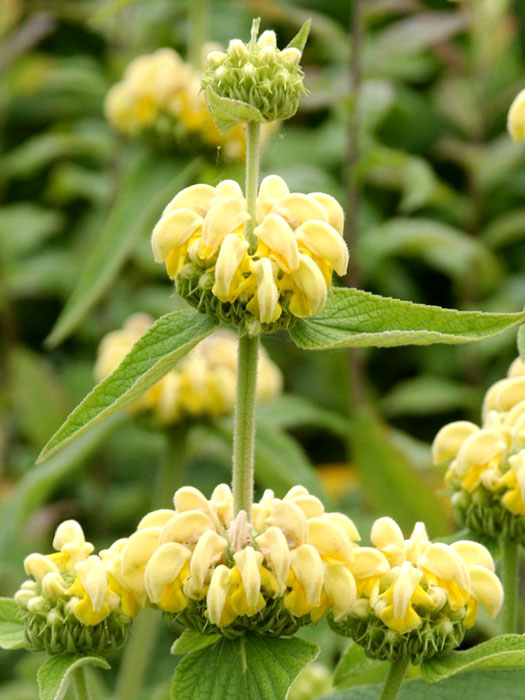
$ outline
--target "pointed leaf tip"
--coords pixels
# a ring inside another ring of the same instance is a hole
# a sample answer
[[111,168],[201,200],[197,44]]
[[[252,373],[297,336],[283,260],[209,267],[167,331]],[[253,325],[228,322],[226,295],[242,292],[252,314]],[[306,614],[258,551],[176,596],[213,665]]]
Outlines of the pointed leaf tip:
[[309,35],[311,24],[311,20],[309,17],[304,23],[299,31],[286,47],[287,48],[296,48],[302,53],[306,44]]

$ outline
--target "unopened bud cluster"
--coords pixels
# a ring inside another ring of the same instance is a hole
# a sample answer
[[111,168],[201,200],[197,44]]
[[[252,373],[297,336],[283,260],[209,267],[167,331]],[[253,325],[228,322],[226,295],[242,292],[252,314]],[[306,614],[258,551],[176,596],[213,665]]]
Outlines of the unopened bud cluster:
[[503,589],[494,571],[494,563],[490,554],[482,544],[469,541],[458,541],[451,545],[430,542],[423,523],[417,523],[410,537],[405,539],[398,525],[389,517],[377,519],[371,530],[371,540],[375,547],[360,547],[354,553],[354,559],[350,567],[355,583],[355,590],[346,615],[337,615],[334,607],[331,622],[332,628],[339,633],[351,637],[362,646],[369,657],[389,661],[409,657],[414,665],[438,653],[449,651],[461,643],[466,628],[474,625],[479,603],[483,604],[490,616],[495,617],[499,611],[503,600]]
[[300,65],[301,51],[296,48],[286,48],[280,51],[276,45],[276,36],[274,31],[269,30],[262,33],[258,40],[254,35],[247,45],[238,39],[231,40],[226,51],[213,51],[207,55],[207,67],[202,80],[203,89],[209,88],[221,97],[246,103],[257,110],[259,117],[257,121],[266,122],[289,119],[297,110],[300,96],[306,92],[303,83],[303,73]]
[[[219,329],[202,341],[156,384],[134,403],[132,409],[138,411],[149,411],[162,425],[171,425],[186,418],[216,417],[233,412],[235,402],[237,375],[237,338],[230,330]],[[122,329],[114,331],[105,336],[100,343],[95,370],[96,379],[100,381],[111,373],[119,364],[135,343],[150,326],[154,320],[146,314],[135,314],[127,319]],[[269,358],[265,350],[261,346],[259,353],[256,399],[264,401],[272,399],[281,392],[283,380],[280,370]]]
[[135,599],[120,588],[108,572],[99,556],[92,554],[94,546],[86,541],[81,527],[75,520],[63,521],[57,529],[53,542],[56,552],[48,555],[34,553],[25,558],[24,566],[26,571],[32,578],[24,582],[15,596],[15,600],[22,609],[28,647],[35,651],[44,650],[51,654],[74,653],[94,653],[104,655],[122,646],[125,641],[131,619],[139,610]]
[[204,184],[193,185],[179,192],[167,206],[152,235],[152,246],[156,262],[165,262],[168,275],[176,281],[177,291],[193,305],[223,322],[243,328],[251,335],[288,327],[297,319],[319,312],[325,304],[334,269],[341,276],[347,271],[348,251],[342,235],[344,218],[342,209],[334,198],[324,193],[291,193],[283,179],[272,174],[261,181],[256,206],[256,217],[253,243],[247,236],[244,225],[251,219],[241,188],[232,180],[223,181],[215,187]]
[[471,530],[498,538],[502,536],[525,544],[525,365],[517,358],[511,365],[506,378],[495,383],[486,393],[483,405],[481,427],[468,421],[457,421],[444,426],[437,435],[433,444],[433,457],[436,464],[449,463],[445,480],[452,492],[452,502],[460,522]]
[[227,158],[241,161],[245,153],[245,135],[242,125],[236,125],[223,134],[219,132],[209,111],[201,87],[201,75],[190,65],[184,62],[176,52],[167,47],[150,54],[137,57],[127,67],[122,81],[113,86],[107,94],[104,106],[106,117],[113,127],[128,137],[134,138],[143,137],[163,148],[187,148],[188,144],[194,147],[222,148]]

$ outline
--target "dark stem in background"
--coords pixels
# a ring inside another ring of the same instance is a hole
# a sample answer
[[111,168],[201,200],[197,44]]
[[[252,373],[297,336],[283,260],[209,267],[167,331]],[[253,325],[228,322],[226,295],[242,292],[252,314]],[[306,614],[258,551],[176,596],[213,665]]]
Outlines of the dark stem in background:
[[[133,624],[129,639],[123,652],[114,696],[116,700],[133,700],[141,690],[151,662],[160,626],[160,619],[156,611],[144,607]],[[188,423],[184,421],[165,429],[166,440],[165,449],[159,464],[153,489],[152,502],[153,509],[166,508],[173,508],[173,493],[184,484],[187,449]]]
[[[359,131],[359,102],[362,74],[361,61],[362,57],[363,23],[362,15],[364,0],[354,0],[350,28],[350,41],[351,45],[349,71],[349,94],[351,98],[350,113],[348,122],[347,145],[344,179],[346,186],[346,201],[345,238],[350,251],[350,256],[346,282],[349,287],[359,287],[360,280],[358,252],[358,238],[359,216],[361,197],[361,189],[358,172],[360,156]],[[365,402],[363,362],[363,356],[361,351],[357,349],[347,350],[350,384],[350,408],[356,407]]]

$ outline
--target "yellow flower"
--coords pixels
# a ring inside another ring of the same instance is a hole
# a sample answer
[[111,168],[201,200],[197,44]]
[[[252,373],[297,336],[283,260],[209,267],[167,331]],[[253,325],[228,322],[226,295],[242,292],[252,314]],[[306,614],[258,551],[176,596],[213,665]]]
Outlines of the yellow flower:
[[446,425],[439,431],[434,439],[432,446],[432,455],[434,464],[440,464],[456,457],[459,450],[467,438],[479,431],[479,427],[473,423],[466,421],[456,421]]
[[[152,245],[156,262],[165,262],[168,275],[178,281],[178,290],[184,297],[185,281],[191,279],[191,302],[195,302],[196,288],[211,305],[210,294],[224,304],[240,303],[247,312],[264,324],[275,324],[284,309],[293,316],[305,317],[323,309],[331,283],[332,270],[342,275],[347,271],[348,251],[342,235],[344,214],[335,199],[323,193],[290,193],[284,179],[272,174],[261,182],[256,204],[256,225],[253,232],[257,242],[256,250],[251,250],[244,228],[250,218],[242,192],[236,183],[225,181],[213,188],[208,185],[195,185],[179,193],[166,208],[152,235]],[[200,287],[202,275],[212,278],[211,284]]]
[[509,110],[507,124],[508,130],[514,142],[517,142],[525,139],[525,90],[521,90],[515,98]]
[[66,593],[73,597],[70,603],[72,612],[82,624],[89,626],[96,625],[109,616],[111,612],[118,607],[121,598],[108,586],[108,575],[100,558],[93,554],[85,560],[76,564],[74,568],[77,577]]
[[490,388],[485,397],[483,405],[483,415],[485,419],[490,410],[495,410],[502,413],[510,410],[519,403],[525,400],[525,375],[512,376],[497,382]]
[[515,515],[525,515],[525,450],[521,450],[519,453],[509,458],[508,460],[510,468],[499,480],[497,484],[498,488],[505,486],[507,490],[502,497],[502,503],[509,511]]
[[404,634],[419,626],[421,619],[414,606],[420,606],[430,609],[434,608],[434,602],[419,583],[423,577],[423,572],[406,560],[402,565],[392,568],[393,581],[384,593],[379,596],[377,606],[381,620],[391,629]]
[[472,434],[465,440],[458,453],[456,460],[451,467],[461,480],[462,487],[468,491],[472,491],[479,485],[483,472],[496,464],[507,447],[506,443],[499,433],[493,430],[484,429]]
[[162,545],[154,552],[147,562],[144,573],[144,580],[145,590],[150,601],[168,612],[176,612],[186,608],[187,599],[183,591],[183,585],[189,574],[189,560],[192,554],[191,549],[182,544],[170,542]]
[[290,569],[287,584],[290,591],[284,598],[284,604],[295,616],[300,617],[308,614],[312,614],[312,620],[322,616],[324,609],[317,617],[316,610],[321,604],[321,595],[323,591],[324,573],[323,561],[314,546],[302,543],[300,546],[290,552]]

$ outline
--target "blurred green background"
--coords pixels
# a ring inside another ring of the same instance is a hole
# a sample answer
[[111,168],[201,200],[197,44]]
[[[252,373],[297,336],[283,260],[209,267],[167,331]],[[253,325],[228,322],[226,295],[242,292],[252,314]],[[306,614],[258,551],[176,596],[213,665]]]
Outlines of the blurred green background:
[[[243,177],[242,165],[228,163],[220,152],[163,152],[123,139],[103,119],[103,98],[132,58],[166,45],[186,56],[189,6],[177,0],[0,0],[0,594],[12,595],[23,577],[22,558],[30,551],[48,551],[54,528],[63,518],[77,518],[98,548],[133,530],[142,513],[151,508],[153,473],[177,451],[175,439],[143,417],[118,416],[92,431],[41,466],[33,465],[38,452],[66,415],[93,386],[93,366],[99,340],[137,310],[157,316],[180,305],[161,266],[153,264],[149,241],[152,225],[178,186]],[[224,45],[233,37],[247,38],[252,17],[261,15],[263,28],[274,28],[283,47],[308,16],[314,21],[303,59],[308,90],[297,115],[274,135],[262,158],[262,175],[274,172],[284,177],[293,191],[326,191],[345,207],[352,262],[347,284],[385,295],[448,307],[501,311],[521,311],[525,300],[525,151],[505,133],[506,112],[513,98],[525,85],[525,4],[519,0],[351,0],[273,1],[210,0],[209,39]],[[441,425],[456,418],[477,421],[484,390],[503,375],[517,351],[513,332],[475,346],[385,349],[360,352],[300,352],[283,333],[266,337],[265,346],[284,373],[286,396],[260,408],[256,487],[284,491],[299,478],[353,518],[364,533],[377,514],[395,516],[406,531],[418,519],[425,519],[433,536],[449,535],[454,528],[439,472],[431,466],[429,444]],[[183,479],[209,493],[214,484],[228,479],[230,419],[188,424]],[[0,700],[34,698],[34,658],[2,654]],[[152,688],[171,664],[166,644],[151,680]],[[333,661],[334,643],[325,648],[324,662]]]

